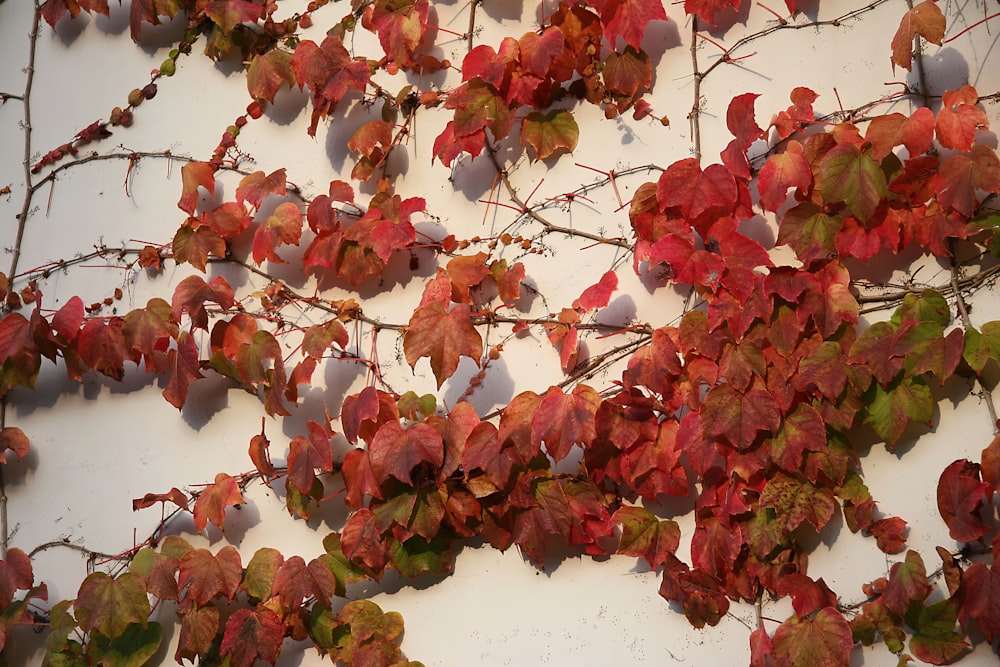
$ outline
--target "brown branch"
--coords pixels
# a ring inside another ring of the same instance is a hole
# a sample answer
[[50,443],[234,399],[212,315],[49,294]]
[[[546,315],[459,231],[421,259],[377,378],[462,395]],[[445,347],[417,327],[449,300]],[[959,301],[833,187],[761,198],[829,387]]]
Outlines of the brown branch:
[[[690,124],[692,135],[694,157],[700,165],[701,159],[700,114],[701,86],[702,81],[714,68],[714,64],[705,73],[700,72],[697,55],[698,39],[698,16],[692,15],[692,32],[690,52],[694,82],[693,103],[688,117]],[[723,61],[719,60],[716,64]]]

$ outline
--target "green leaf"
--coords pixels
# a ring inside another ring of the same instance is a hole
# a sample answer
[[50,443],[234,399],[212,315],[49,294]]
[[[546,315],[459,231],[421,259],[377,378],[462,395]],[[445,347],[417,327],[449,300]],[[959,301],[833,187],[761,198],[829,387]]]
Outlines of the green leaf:
[[978,373],[982,371],[990,359],[1000,362],[1000,320],[984,323],[980,331],[971,326],[965,330],[963,357],[970,367]]
[[836,253],[836,236],[842,225],[841,219],[824,214],[814,203],[806,202],[787,211],[780,222],[777,244],[790,246],[802,262],[807,264],[811,261]]
[[904,561],[895,563],[890,570],[889,580],[883,592],[881,600],[887,608],[901,617],[913,602],[921,603],[931,593],[931,587],[927,580],[927,573],[922,559],[917,551],[909,550]]
[[405,576],[413,578],[424,572],[443,574],[450,572],[452,555],[449,541],[439,534],[429,542],[420,536],[414,536],[402,543],[391,539],[387,545],[392,566]]
[[80,586],[74,606],[76,619],[84,631],[96,630],[110,639],[118,638],[131,623],[146,624],[150,613],[150,605],[147,597],[145,583],[140,575],[126,572],[116,579],[102,572],[94,572],[86,577]]
[[284,561],[283,555],[274,548],[262,547],[255,552],[245,570],[240,587],[252,597],[261,600],[265,600],[270,597],[275,575]]
[[563,110],[552,110],[547,113],[533,112],[527,115],[523,122],[521,130],[521,146],[530,145],[535,152],[537,159],[545,159],[562,152],[572,152],[576,147],[579,137],[579,128],[575,119],[569,111]]
[[863,153],[856,145],[845,143],[838,145],[829,151],[820,163],[818,172],[819,188],[825,200],[831,203],[844,202],[850,211],[860,222],[865,223],[873,216],[880,203],[889,194],[885,176],[879,164],[867,153]]
[[666,561],[667,555],[675,552],[679,544],[680,528],[676,522],[669,520],[660,521],[651,511],[641,507],[624,506],[617,510],[612,518],[612,523],[621,523],[622,533],[617,553],[631,556],[644,558],[652,568],[657,568]]
[[99,633],[93,634],[88,649],[88,655],[93,664],[99,664],[105,667],[142,667],[157,652],[162,640],[162,626],[156,622],[150,622],[146,624],[130,623],[121,635],[112,640]]
[[911,421],[916,421],[929,425],[933,416],[936,403],[929,388],[920,377],[900,378],[886,389],[876,382],[865,395],[867,406],[865,410],[866,414],[864,421],[872,426],[878,436],[891,447],[898,441]]
[[935,665],[947,664],[953,661],[966,651],[970,646],[955,629],[958,608],[953,600],[947,599],[925,607],[916,602],[910,605],[905,616],[906,623],[915,630],[915,634],[910,638],[909,647],[917,659]]
[[902,305],[894,312],[892,320],[897,325],[908,320],[914,320],[918,322],[934,322],[945,328],[951,321],[951,311],[947,302],[941,294],[931,289],[926,289],[919,295],[909,293],[905,295]]

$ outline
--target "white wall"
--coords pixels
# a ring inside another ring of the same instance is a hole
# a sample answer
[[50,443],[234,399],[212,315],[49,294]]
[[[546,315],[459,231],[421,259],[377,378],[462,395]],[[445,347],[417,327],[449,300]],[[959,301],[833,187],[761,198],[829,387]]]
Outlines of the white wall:
[[[81,384],[67,382],[60,368],[44,365],[35,391],[16,390],[11,397],[6,424],[22,428],[33,441],[29,457],[5,467],[11,545],[28,551],[54,540],[99,552],[119,554],[150,534],[159,522],[158,510],[130,511],[133,497],[210,482],[216,473],[248,470],[247,443],[260,430],[259,401],[212,376],[193,385],[188,405],[179,413],[161,398],[157,379],[132,372],[122,384],[90,374]],[[407,624],[403,648],[409,658],[444,667],[470,665],[744,664],[754,609],[737,605],[718,627],[698,631],[656,594],[660,577],[629,557],[598,562],[573,556],[537,571],[516,553],[471,546],[459,553],[453,575],[359,587],[385,609],[401,611]],[[819,92],[818,113],[857,107],[900,90],[892,81],[916,82],[916,75],[890,68],[890,40],[907,3],[884,2],[843,25],[778,31],[732,54],[751,58],[717,68],[703,83],[703,163],[712,163],[731,138],[725,127],[725,109],[733,95],[754,91],[759,124],[787,105],[790,89],[803,84]],[[35,198],[19,264],[22,271],[105,245],[167,243],[185,215],[175,207],[180,191],[179,166],[152,159],[138,162],[125,192],[127,161],[101,161],[67,171]],[[150,42],[136,47],[128,37],[127,7],[113,5],[111,15],[41,27],[32,97],[32,152],[43,153],[121,105],[130,90],[145,84],[183,28],[175,24],[146,29]],[[610,171],[652,163],[663,166],[690,155],[692,141],[686,117],[692,105],[690,22],[678,5],[668,5],[669,22],[651,25],[643,42],[656,67],[652,105],[672,122],[665,128],[653,119],[604,121],[598,108],[580,108],[581,142],[575,154],[548,165],[520,160],[512,176],[524,195],[544,179],[533,200],[559,196],[597,176],[574,162]],[[862,460],[866,480],[882,510],[910,522],[909,544],[932,563],[935,544],[952,544],[935,508],[934,488],[942,467],[962,456],[976,457],[993,436],[986,410],[962,381],[946,385],[934,429],[892,453],[874,444]],[[93,150],[163,151],[208,159],[222,132],[248,103],[243,76],[229,63],[214,64],[198,54],[182,60],[175,77],[160,79],[158,97],[138,108],[134,127],[120,130]],[[357,126],[379,113],[356,105],[309,139],[307,94],[285,91],[264,119],[249,124],[239,145],[256,159],[255,169],[287,168],[289,179],[314,196],[352,167],[343,144]],[[417,226],[428,230],[443,226],[460,236],[493,234],[511,222],[510,212],[481,205],[494,175],[486,161],[463,159],[453,173],[431,159],[430,145],[448,117],[440,110],[419,114],[415,137],[399,160],[398,193],[427,198],[429,215]],[[199,538],[189,522],[171,526],[192,541],[239,547],[245,562],[261,545],[309,558],[321,552],[321,538],[340,527],[345,511],[335,502],[308,522],[292,520],[272,491],[256,483],[247,490],[248,505],[227,514],[224,533],[211,527]],[[38,281],[47,308],[56,308],[77,293],[89,304],[123,288],[119,314],[144,305],[151,296],[166,296],[190,268],[168,265],[162,276],[99,266],[98,259]],[[544,257],[523,257],[530,280],[546,298],[532,303],[531,315],[566,306],[620,258],[614,250],[563,239]],[[983,95],[1000,89],[997,22],[940,47],[930,46],[925,61],[934,94],[971,82]],[[835,521],[811,554],[810,575],[822,578],[846,600],[861,600],[861,584],[886,574],[892,560]],[[557,355],[542,335],[511,344],[472,402],[484,413],[526,388],[541,392],[562,378]],[[288,439],[303,432],[304,420],[339,411],[339,400],[365,386],[364,370],[347,362],[328,366],[292,418],[266,421],[278,457]],[[10,248],[23,196],[21,106],[13,99],[0,107],[0,188],[10,184],[11,194],[0,197],[0,244]],[[0,93],[23,91],[31,5],[23,0],[0,1]],[[651,291],[626,268],[606,318],[628,316],[660,327],[680,315],[685,295],[666,289]],[[475,369],[468,363],[438,392],[425,361],[411,374],[394,333],[384,331],[378,342],[383,371],[397,391],[431,392],[454,405]],[[562,224],[629,237],[628,219],[607,187],[552,215]],[[56,546],[34,556],[35,575],[48,583],[51,601],[73,597],[89,566],[83,554]],[[361,292],[367,315],[404,322],[421,296],[422,280],[404,278]],[[509,0],[487,1],[480,10],[484,44],[531,30],[538,10]],[[776,22],[772,15],[747,1],[722,27],[702,31],[727,46]],[[949,37],[996,9],[996,4],[944,1]],[[828,0],[811,4],[792,23],[838,17],[865,3]],[[36,635],[14,632],[9,664],[37,664],[41,655]],[[447,1],[436,6],[437,23],[461,33],[467,21],[466,4]],[[1000,320],[1000,304],[992,291],[976,293],[974,321]],[[267,284],[258,276],[212,265],[245,295]],[[896,664],[884,647],[854,652],[858,665]],[[282,665],[320,665],[320,657],[286,648]],[[316,13],[316,36],[348,10],[345,5]],[[617,181],[623,200],[652,175],[641,174]],[[444,42],[441,55],[460,63],[464,42]],[[918,276],[932,285],[946,280],[940,266],[930,265]],[[786,602],[765,605],[765,614],[780,621],[790,613]],[[703,69],[720,54],[704,42],[696,53]],[[995,660],[981,638],[969,665]],[[682,558],[693,527],[690,515],[677,516],[683,530]],[[909,111],[909,101],[880,105],[878,112]],[[288,283],[308,293],[312,284],[288,273]],[[422,257],[420,276],[434,275],[429,255]],[[597,388],[608,387],[616,371],[593,379]],[[774,230],[762,226],[758,237],[773,243]],[[993,123],[1000,121],[997,105],[985,107]],[[159,661],[170,662],[174,648],[163,648]],[[395,91],[406,83],[398,76],[386,87]],[[359,351],[367,356],[371,340],[364,338]]]

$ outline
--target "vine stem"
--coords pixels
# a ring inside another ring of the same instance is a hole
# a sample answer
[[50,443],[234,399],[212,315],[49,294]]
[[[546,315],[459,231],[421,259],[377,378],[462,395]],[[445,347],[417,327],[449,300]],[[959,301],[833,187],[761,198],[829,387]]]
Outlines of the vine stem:
[[[954,260],[954,252],[950,264],[951,283],[960,317],[965,331],[973,328],[965,300],[959,285],[959,269]],[[990,417],[994,435],[1000,433],[996,408],[993,399],[992,394],[981,378],[977,378],[978,383]],[[953,249],[954,242],[949,238],[949,249]]]
[[705,75],[699,71],[697,49],[699,36],[698,31],[698,17],[693,15],[691,31],[692,38],[690,50],[694,83],[693,103],[689,116],[691,127],[694,156],[700,165],[701,159],[701,144],[699,114],[699,110],[701,94],[701,83]]
[[[24,199],[21,210],[17,217],[18,224],[8,276],[15,276],[20,256],[24,232],[33,194],[30,160],[31,152],[31,121],[30,98],[33,82],[36,48],[41,16],[41,8],[37,0],[35,0],[31,31],[29,37],[29,51],[24,92],[20,99],[23,106],[23,122],[24,142],[23,165],[25,184]],[[2,466],[0,466],[0,560],[6,560],[9,546],[8,534],[7,497]],[[5,394],[0,400],[0,429],[6,428],[7,398]],[[0,312],[6,309],[6,304],[0,306]]]

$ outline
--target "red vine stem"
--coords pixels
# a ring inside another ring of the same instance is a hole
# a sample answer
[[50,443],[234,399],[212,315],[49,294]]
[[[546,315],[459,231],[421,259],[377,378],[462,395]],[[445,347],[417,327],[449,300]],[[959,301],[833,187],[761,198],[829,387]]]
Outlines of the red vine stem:
[[986,17],[971,25],[951,37],[947,39],[943,40],[942,44],[946,44],[960,37],[975,28],[995,18],[1000,17],[1000,11],[990,16]]

